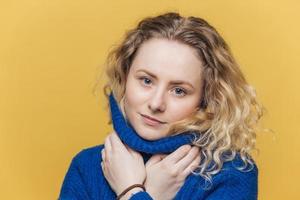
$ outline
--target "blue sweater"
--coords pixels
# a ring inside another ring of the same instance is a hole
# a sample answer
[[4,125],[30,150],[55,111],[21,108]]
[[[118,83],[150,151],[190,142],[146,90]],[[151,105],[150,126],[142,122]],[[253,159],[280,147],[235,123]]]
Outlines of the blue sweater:
[[[190,174],[185,180],[185,182],[176,195],[174,199],[177,200],[257,200],[257,183],[258,171],[255,164],[252,170],[247,172],[243,172],[237,169],[237,166],[242,166],[243,163],[238,153],[234,160],[230,161],[224,163],[221,171],[212,177],[212,182],[209,189],[205,188],[206,181],[199,175]],[[116,195],[105,178],[100,164],[102,160],[101,155],[101,151],[104,146],[103,144],[86,148],[75,155],[72,160],[63,182],[59,196],[59,200],[112,200],[116,199]],[[179,134],[181,135],[170,136],[153,141],[149,141],[145,140],[138,135],[128,121],[126,121],[112,93],[109,98],[112,120],[114,129],[125,144],[139,152],[143,157],[145,163],[153,154],[160,153],[170,153],[174,151],[183,144],[190,144],[195,135],[190,132]],[[151,196],[146,192],[141,191],[131,196],[130,200],[152,200]]]

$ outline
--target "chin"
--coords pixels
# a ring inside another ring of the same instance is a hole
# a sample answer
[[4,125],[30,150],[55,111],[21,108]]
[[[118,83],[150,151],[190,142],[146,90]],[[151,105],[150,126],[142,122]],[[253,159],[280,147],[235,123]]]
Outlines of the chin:
[[147,128],[143,127],[139,129],[136,129],[137,134],[141,137],[146,140],[151,140],[151,141],[160,139],[166,136],[165,133],[161,133],[160,131],[154,130],[147,130]]
[[146,140],[152,141],[157,140],[161,138],[163,137],[156,136],[152,134],[149,134],[143,135],[137,132],[139,136]]

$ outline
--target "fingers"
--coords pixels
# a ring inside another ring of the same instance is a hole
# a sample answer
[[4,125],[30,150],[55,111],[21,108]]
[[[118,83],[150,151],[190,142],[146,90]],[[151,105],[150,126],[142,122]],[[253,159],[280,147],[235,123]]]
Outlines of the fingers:
[[118,147],[123,146],[123,144],[119,137],[115,132],[116,131],[112,131],[112,132],[109,136],[109,137],[111,141],[112,147],[114,148]]
[[200,155],[199,154],[199,147],[195,146],[194,145],[185,157],[184,157],[174,165],[176,166],[174,167],[178,168],[179,171],[182,171],[188,167],[193,160],[195,160],[196,156]]
[[101,151],[102,161],[101,162],[101,166],[103,174],[106,174],[105,162],[106,162],[105,150],[104,147]]
[[162,154],[156,154],[154,155],[147,161],[145,166],[147,167],[152,165],[160,161],[166,157],[166,155]]
[[191,146],[189,145],[184,145],[178,148],[178,149],[167,156],[164,160],[165,161],[171,164],[175,164],[181,160],[189,151],[191,148]]
[[183,176],[186,177],[194,170],[198,168],[200,164],[201,159],[201,155],[199,154],[198,153],[195,159],[194,159],[192,163],[190,163],[190,164],[183,172]]
[[112,134],[110,134],[105,138],[104,147],[101,152],[102,158],[104,162],[107,162],[109,159],[109,155],[111,155],[113,150],[113,148],[114,150],[116,145],[115,142],[115,138],[114,140],[111,138]]
[[113,131],[105,138],[105,142],[104,144],[106,152],[106,156],[110,155],[112,152],[113,151],[117,149],[126,150],[124,151],[128,150],[126,148],[119,137],[115,131]]
[[105,166],[102,160],[101,164],[102,172],[105,174],[106,173]]
[[130,153],[134,156],[138,156],[141,154],[139,153],[127,145],[124,145],[128,151]]
[[127,149],[124,143],[123,143],[115,131],[113,131],[109,136],[111,143],[113,149],[122,149],[120,150],[127,151],[125,150],[129,151],[128,148]]
[[102,161],[106,162],[104,161],[106,161],[105,151],[104,147],[101,151]]
[[123,143],[115,131],[112,131],[105,139],[105,145],[104,143],[105,149],[105,155],[106,159],[103,161],[108,161],[110,156],[111,155],[120,151],[122,152],[126,152],[130,153],[134,156],[138,157],[141,156],[140,154],[129,147]]
[[122,143],[121,139],[119,137],[115,131],[112,131],[110,135],[112,136],[110,137],[114,139],[116,143]]
[[112,146],[110,138],[110,135],[108,135],[105,139],[104,146],[106,153],[106,155],[110,153],[112,150]]

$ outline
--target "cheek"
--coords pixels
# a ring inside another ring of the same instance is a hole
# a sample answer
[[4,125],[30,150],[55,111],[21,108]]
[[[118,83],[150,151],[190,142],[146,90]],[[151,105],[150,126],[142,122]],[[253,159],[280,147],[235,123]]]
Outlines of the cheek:
[[126,84],[125,97],[126,95],[127,102],[129,105],[130,106],[137,106],[143,104],[146,100],[149,95],[149,92],[142,87],[137,80],[129,79],[128,80]]
[[142,94],[137,84],[132,81],[129,80],[126,85],[125,95],[126,101],[126,105],[127,103],[129,107],[135,107],[141,103],[142,95]]
[[137,80],[134,80],[136,79],[132,76],[129,76],[127,81],[126,84],[126,93],[127,91],[128,95],[133,94],[138,94],[136,93],[140,91],[138,90],[141,90],[139,85],[137,84],[139,84]]
[[186,102],[178,103],[174,102],[174,105],[173,103],[171,108],[170,106],[170,115],[171,121],[178,121],[183,119],[189,116],[195,110],[198,105],[198,101],[195,101],[191,102]]

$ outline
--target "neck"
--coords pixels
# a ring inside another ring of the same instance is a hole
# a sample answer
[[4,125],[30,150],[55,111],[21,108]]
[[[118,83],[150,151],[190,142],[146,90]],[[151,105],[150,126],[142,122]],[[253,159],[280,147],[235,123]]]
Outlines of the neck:
[[182,133],[178,135],[173,135],[169,136],[153,141],[147,140],[143,138],[135,131],[130,122],[126,120],[112,92],[109,97],[111,115],[114,129],[122,141],[124,143],[134,150],[145,153],[150,154],[166,153],[170,153],[174,151],[179,147],[186,144],[192,144],[193,139],[196,135],[192,132],[188,132]]

